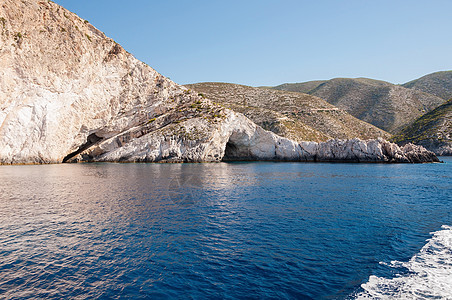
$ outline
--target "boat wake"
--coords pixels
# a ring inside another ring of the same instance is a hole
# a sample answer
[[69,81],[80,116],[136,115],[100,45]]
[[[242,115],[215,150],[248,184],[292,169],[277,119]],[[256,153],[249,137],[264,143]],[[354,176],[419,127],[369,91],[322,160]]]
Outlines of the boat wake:
[[392,261],[390,267],[403,267],[409,270],[407,274],[399,275],[391,279],[371,275],[369,281],[360,286],[365,290],[356,296],[357,299],[452,299],[452,227],[443,225],[439,231],[430,233],[433,235],[427,242],[422,249],[407,262]]

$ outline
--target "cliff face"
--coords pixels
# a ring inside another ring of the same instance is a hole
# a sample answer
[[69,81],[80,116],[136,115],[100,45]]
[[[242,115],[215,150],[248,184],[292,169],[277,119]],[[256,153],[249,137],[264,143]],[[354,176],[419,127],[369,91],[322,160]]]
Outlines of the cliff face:
[[[262,129],[244,116],[213,103],[201,95],[171,81],[136,59],[117,44],[87,22],[51,1],[27,0],[3,0],[0,7],[0,163],[7,164],[30,163],[50,163],[88,161],[155,161],[172,162],[195,161],[219,161],[223,159],[276,160],[321,160],[323,152],[310,144],[313,152],[302,150],[301,144]],[[383,151],[381,157],[374,153],[369,159],[373,161],[387,161],[406,162],[413,161],[406,150],[392,153]],[[425,161],[433,161],[429,155],[424,155]]]
[[345,111],[338,108],[317,97],[306,94],[251,87],[237,84],[205,82],[186,86],[195,90],[215,102],[242,113],[258,125],[279,135],[298,141],[326,141],[330,139],[346,139],[357,138],[364,139],[389,138],[390,134],[372,125],[355,118]]
[[[87,161],[108,162],[209,162],[227,160],[233,157],[243,160],[286,160],[295,161],[299,160],[299,146],[296,142],[286,139],[264,130],[242,115],[229,110],[223,110],[220,118],[213,121],[203,118],[195,117],[186,119],[180,123],[174,123],[161,127],[158,123],[162,121],[161,117],[146,126],[125,131],[112,138],[100,142],[88,149],[83,151],[72,157],[68,157],[67,162]],[[156,125],[158,127],[150,129]]]
[[[145,64],[139,61],[117,44],[91,25],[74,14],[51,2],[29,0],[25,1],[5,0],[0,8],[0,161],[4,163],[50,163],[68,160],[79,152],[101,142],[122,139],[115,147],[125,147],[130,141],[148,133],[169,126],[176,130],[182,128],[185,120],[195,119],[208,131],[217,130],[228,112],[169,80]],[[208,154],[199,154],[198,159],[217,160],[221,158],[209,158]]]
[[[0,39],[0,127],[0,155],[2,163],[53,162],[61,162],[65,156],[86,142],[89,135],[94,134],[101,138],[108,138],[130,127],[137,126],[153,115],[164,112],[168,109],[163,103],[164,99],[170,96],[177,97],[181,90],[173,83],[166,80],[151,68],[135,59],[112,40],[77,16],[51,2],[45,1],[23,1],[5,0],[0,8],[2,32]],[[180,95],[180,102],[189,101],[190,96]]]
[[[423,114],[442,104],[444,100],[436,96],[425,93],[421,91],[407,88],[386,82],[363,78],[349,79],[351,78],[337,78],[326,81],[313,83],[320,83],[314,88],[306,92],[307,93],[321,98],[341,109],[343,109],[355,117],[359,119],[374,125],[379,128],[394,134]],[[311,87],[313,82],[305,84],[287,84],[274,87],[278,89],[297,91],[300,89],[305,92],[306,87]]]
[[405,128],[398,134],[391,139],[401,145],[409,143],[413,143],[424,146],[427,149],[434,152],[439,155],[452,155],[452,99],[430,112],[422,116]]

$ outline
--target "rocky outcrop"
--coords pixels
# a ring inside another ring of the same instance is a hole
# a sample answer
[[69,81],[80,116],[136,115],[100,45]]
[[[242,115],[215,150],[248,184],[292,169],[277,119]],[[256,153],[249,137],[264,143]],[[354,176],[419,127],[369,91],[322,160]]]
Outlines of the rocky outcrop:
[[307,142],[300,143],[304,159],[308,161],[341,162],[343,161],[354,162],[369,162],[392,163],[409,163],[432,162],[439,162],[435,154],[420,146],[409,144],[401,148],[395,144],[382,139],[364,141],[359,139],[352,139],[350,140],[331,140],[323,143]]
[[[0,8],[0,164],[6,164],[110,161],[137,162],[193,162],[243,159],[250,160],[275,160],[308,161],[330,160],[329,152],[339,157],[334,145],[342,142],[327,142],[332,148],[310,144],[311,152],[305,150],[301,144],[262,129],[244,116],[214,103],[199,94],[173,82],[137,59],[86,21],[50,1],[26,0],[4,0]],[[368,161],[411,162],[407,152],[402,150],[393,155],[383,151],[381,156],[366,159]],[[368,155],[379,153],[376,149]]]
[[[243,116],[213,103],[197,93],[178,85],[135,58],[116,43],[84,20],[52,2],[29,0],[20,1],[6,0],[0,8],[1,24],[0,51],[0,163],[7,164],[36,163],[53,163],[83,161],[154,161],[169,162],[192,161],[218,161],[238,154],[243,159],[293,159],[289,146],[297,144],[264,130]],[[283,149],[279,145],[290,145]]]
[[178,124],[172,124],[144,135],[136,136],[136,130],[130,130],[122,134],[98,143],[89,149],[82,152],[67,161],[72,162],[84,161],[125,162],[212,162],[226,160],[288,160],[295,161],[299,160],[300,149],[297,143],[281,137],[258,126],[242,115],[226,109],[224,115],[218,122],[213,123],[203,118],[192,118]]
[[[148,133],[156,129],[157,124],[162,127],[180,123],[189,118],[207,118],[213,125],[221,119],[223,108],[216,105],[166,78],[133,56],[86,21],[50,1],[21,0],[5,0],[0,7],[0,113],[0,163],[55,163],[70,160],[70,156],[94,146],[98,142],[122,136],[127,132],[134,131],[136,135]],[[160,121],[152,124],[157,117]]]
[[[131,140],[122,146],[117,137],[102,142],[70,159],[70,162],[201,162],[230,161],[285,161],[308,162],[365,162],[388,163],[408,163],[439,162],[435,154],[420,146],[409,144],[401,147],[382,139],[364,141],[359,139],[343,140],[330,140],[326,142],[305,142],[297,143],[264,130],[240,114],[227,110],[227,116],[215,129],[209,128],[205,122],[199,119],[191,119],[184,122],[184,126],[171,126]],[[198,132],[199,136],[192,136],[193,132]]]
[[452,139],[446,140],[428,139],[426,139],[415,143],[425,148],[439,156],[452,156]]

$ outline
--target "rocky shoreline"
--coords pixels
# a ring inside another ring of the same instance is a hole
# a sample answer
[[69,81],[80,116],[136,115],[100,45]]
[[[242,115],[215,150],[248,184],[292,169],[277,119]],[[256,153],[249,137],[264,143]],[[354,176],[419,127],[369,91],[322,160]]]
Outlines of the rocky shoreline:
[[[366,162],[389,163],[413,163],[440,162],[436,155],[432,152],[427,150],[421,146],[410,144],[400,147],[396,144],[387,141],[382,139],[370,140],[365,141],[357,139],[349,140],[331,140],[327,142],[312,145],[312,143],[308,142],[301,143],[304,149],[314,149],[308,152],[315,161],[344,162]],[[309,146],[305,147],[307,143]]]
[[209,131],[205,130],[200,135],[200,130],[209,128],[203,119],[192,119],[178,125],[177,128],[184,128],[184,133],[176,132],[171,126],[141,137],[136,138],[121,136],[120,140],[128,140],[127,144],[121,146],[117,137],[98,142],[90,148],[71,158],[66,162],[166,162],[170,163],[193,162],[248,161],[281,161],[304,162],[351,162],[384,163],[416,163],[439,162],[435,154],[420,146],[409,144],[402,147],[383,139],[365,140],[356,139],[344,140],[335,139],[320,143],[306,141],[299,143],[279,136],[258,126],[242,115],[232,111],[226,110],[226,116],[217,127]]

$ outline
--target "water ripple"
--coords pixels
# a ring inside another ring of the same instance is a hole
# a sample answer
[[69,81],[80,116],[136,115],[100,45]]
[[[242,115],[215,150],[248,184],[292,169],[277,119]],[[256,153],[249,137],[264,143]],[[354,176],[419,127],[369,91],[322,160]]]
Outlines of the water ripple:
[[[266,298],[321,299],[344,298],[362,291],[361,284],[374,278],[390,278],[398,272],[406,272],[406,267],[388,267],[379,262],[407,261],[422,248],[430,232],[438,230],[442,224],[452,224],[451,199],[451,159],[447,164],[392,165],[266,163],[174,164],[95,164],[34,166],[0,166],[0,256],[0,297],[5,298],[87,299],[98,298],[114,299],[121,298]],[[188,200],[183,191],[190,191]]]

